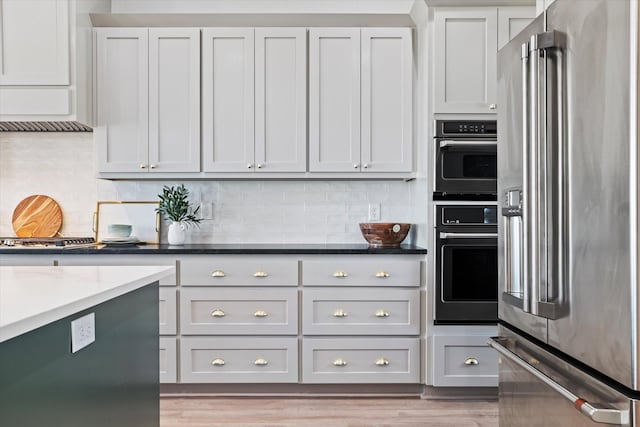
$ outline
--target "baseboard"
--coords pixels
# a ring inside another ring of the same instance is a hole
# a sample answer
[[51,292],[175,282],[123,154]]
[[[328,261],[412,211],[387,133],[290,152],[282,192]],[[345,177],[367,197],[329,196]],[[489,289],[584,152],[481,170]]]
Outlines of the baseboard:
[[477,400],[498,400],[498,387],[441,387],[425,386],[421,398],[424,399],[435,400],[442,399]]
[[424,386],[419,384],[224,384],[162,384],[160,390],[160,397],[422,397]]

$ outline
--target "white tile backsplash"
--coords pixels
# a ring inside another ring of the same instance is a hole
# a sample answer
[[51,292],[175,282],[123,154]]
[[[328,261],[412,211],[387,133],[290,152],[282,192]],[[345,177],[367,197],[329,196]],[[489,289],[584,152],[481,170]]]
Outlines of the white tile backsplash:
[[[193,203],[213,202],[213,219],[203,221],[200,227],[188,230],[188,243],[365,243],[358,229],[358,222],[367,222],[368,203],[379,203],[381,207],[381,221],[413,222],[415,182],[385,181],[184,181],[110,181],[96,179],[95,161],[93,151],[93,133],[8,133],[0,133],[0,235],[12,235],[11,218],[13,210],[19,201],[31,194],[46,194],[56,199],[62,208],[64,219],[62,233],[68,235],[92,235],[92,215],[98,200],[156,200],[163,186],[184,183],[191,193]],[[164,226],[161,241],[166,241],[166,231]]]

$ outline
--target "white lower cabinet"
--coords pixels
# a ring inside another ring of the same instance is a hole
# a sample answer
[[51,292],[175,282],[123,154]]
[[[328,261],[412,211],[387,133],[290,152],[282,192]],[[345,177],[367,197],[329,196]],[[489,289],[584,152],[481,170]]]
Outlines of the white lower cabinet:
[[418,338],[355,338],[351,337],[331,338],[310,338],[304,337],[302,348],[302,379],[304,383],[420,383],[420,347]]
[[161,383],[177,383],[177,343],[175,337],[169,337],[161,336],[159,339],[160,346],[159,347],[159,357],[160,379]]
[[375,255],[332,256],[308,257],[303,260],[302,287],[302,383],[420,383],[420,273],[421,265],[418,258]]
[[298,364],[297,337],[292,337],[182,337],[180,347],[180,370],[181,382],[186,383],[285,383],[298,382]]
[[437,335],[432,337],[433,353],[433,385],[437,387],[441,386],[464,387],[498,387],[498,358],[496,352],[486,344],[489,337],[480,335],[474,336]]

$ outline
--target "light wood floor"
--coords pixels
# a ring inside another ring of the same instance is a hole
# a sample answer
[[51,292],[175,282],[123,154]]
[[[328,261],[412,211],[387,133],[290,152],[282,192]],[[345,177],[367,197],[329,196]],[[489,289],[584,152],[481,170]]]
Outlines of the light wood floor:
[[227,426],[242,427],[379,427],[405,427],[409,426],[422,427],[498,427],[498,410],[496,401],[424,400],[417,398],[213,398],[160,398],[161,427]]

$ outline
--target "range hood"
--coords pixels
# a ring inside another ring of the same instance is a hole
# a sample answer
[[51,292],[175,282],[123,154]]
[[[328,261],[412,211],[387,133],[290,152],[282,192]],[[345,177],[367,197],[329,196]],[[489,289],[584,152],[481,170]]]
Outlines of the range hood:
[[0,68],[0,132],[64,132],[91,131],[93,102],[92,95],[92,27],[89,14],[96,12],[110,12],[111,0],[34,0],[27,2],[23,0],[0,0]]

